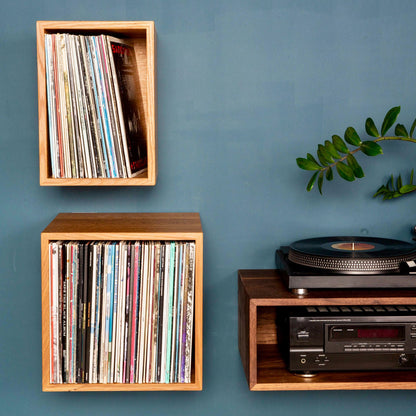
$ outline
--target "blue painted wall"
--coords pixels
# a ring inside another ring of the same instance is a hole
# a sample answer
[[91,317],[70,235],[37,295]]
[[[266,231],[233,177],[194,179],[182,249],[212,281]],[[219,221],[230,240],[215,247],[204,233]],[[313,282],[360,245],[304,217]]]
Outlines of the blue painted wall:
[[[241,268],[273,268],[275,248],[305,237],[346,234],[369,235],[410,240],[410,226],[416,223],[413,196],[385,204],[370,197],[390,173],[410,172],[416,149],[413,144],[397,143],[384,145],[385,155],[372,159],[360,157],[367,179],[353,184],[338,180],[324,185],[326,197],[304,191],[309,175],[296,167],[295,158],[315,149],[317,144],[353,124],[362,134],[365,118],[371,115],[379,125],[389,107],[402,105],[401,122],[409,126],[415,117],[416,54],[415,45],[416,3],[412,0],[251,0],[205,1],[179,0],[58,0],[4,0],[0,13],[0,190],[1,233],[0,238],[0,415],[210,415],[299,414],[322,415],[365,415],[414,414],[416,399],[415,392],[283,392],[255,393],[248,390],[237,347],[237,270]],[[40,233],[58,212],[107,212],[200,211],[205,235],[204,292],[204,391],[195,393],[112,393],[54,394],[41,391]],[[37,86],[35,20],[155,20],[158,36],[158,88],[159,176],[156,188],[50,188],[38,186]]]

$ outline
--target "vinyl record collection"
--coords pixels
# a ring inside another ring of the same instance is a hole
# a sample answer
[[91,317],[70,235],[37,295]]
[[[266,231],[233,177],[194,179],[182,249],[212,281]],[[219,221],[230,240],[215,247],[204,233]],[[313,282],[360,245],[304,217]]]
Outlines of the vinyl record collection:
[[134,48],[125,40],[115,38],[105,35],[89,36],[59,33],[45,35],[47,98],[51,171],[54,178],[124,178],[138,176],[147,166],[147,154],[146,141],[140,115],[140,86]]
[[55,241],[49,243],[50,297],[50,383],[191,383],[194,302],[195,242],[163,241],[121,241],[115,242]]

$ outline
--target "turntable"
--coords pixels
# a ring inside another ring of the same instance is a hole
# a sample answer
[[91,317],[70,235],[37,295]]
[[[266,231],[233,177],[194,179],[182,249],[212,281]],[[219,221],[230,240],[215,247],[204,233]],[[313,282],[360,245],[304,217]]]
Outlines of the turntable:
[[276,261],[278,268],[283,269],[283,278],[288,288],[298,295],[306,294],[308,289],[324,288],[329,289],[374,288],[416,288],[416,245],[397,240],[378,238],[350,236],[346,237],[334,237],[314,238],[297,241],[288,246],[283,246],[276,251]]

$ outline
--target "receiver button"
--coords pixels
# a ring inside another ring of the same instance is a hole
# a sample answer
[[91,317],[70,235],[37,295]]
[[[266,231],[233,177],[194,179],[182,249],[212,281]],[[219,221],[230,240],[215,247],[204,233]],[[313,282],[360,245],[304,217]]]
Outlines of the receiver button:
[[305,341],[309,339],[309,332],[305,330],[302,330],[297,332],[297,339],[303,341]]

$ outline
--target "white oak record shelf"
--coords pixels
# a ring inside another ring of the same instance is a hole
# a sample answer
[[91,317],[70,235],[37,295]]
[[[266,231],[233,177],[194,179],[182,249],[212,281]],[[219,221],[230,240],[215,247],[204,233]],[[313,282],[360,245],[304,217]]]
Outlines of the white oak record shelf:
[[249,388],[254,391],[265,390],[389,390],[401,389],[405,390],[416,389],[416,371],[378,371],[334,372],[320,373],[311,378],[303,378],[289,372],[286,368],[278,348],[278,341],[276,326],[276,319],[279,309],[290,306],[371,305],[405,305],[416,304],[416,289],[397,289],[311,290],[304,298],[299,298],[287,289],[281,279],[278,270],[240,270],[238,274],[238,318],[239,325],[238,334],[239,350]]
[[[189,391],[202,390],[203,368],[203,234],[199,213],[60,213],[41,233],[42,337],[42,385],[43,391],[124,391],[157,390],[161,391],[178,390],[185,390]],[[143,383],[125,384],[121,383],[97,384],[80,383],[76,384],[56,384],[50,383],[50,332],[49,257],[48,248],[49,242],[58,240],[77,241],[85,240],[92,241],[108,241],[136,240],[159,241],[195,241],[195,247],[194,326],[191,383]]]
[[[38,78],[38,106],[39,128],[39,173],[41,186],[151,186],[156,184],[157,176],[157,131],[156,98],[156,34],[154,21],[37,21],[37,56]],[[127,38],[133,41],[137,61],[140,86],[141,101],[140,115],[144,121],[147,146],[148,168],[136,178],[52,178],[48,132],[47,93],[45,66],[45,34],[61,32],[89,35],[94,34],[105,34]]]

